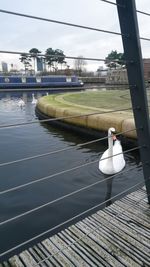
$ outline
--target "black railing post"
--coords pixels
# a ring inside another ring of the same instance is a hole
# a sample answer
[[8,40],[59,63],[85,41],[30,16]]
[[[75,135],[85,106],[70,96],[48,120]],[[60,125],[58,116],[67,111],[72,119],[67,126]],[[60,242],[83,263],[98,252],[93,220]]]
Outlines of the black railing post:
[[150,125],[147,96],[144,79],[144,74],[142,58],[141,48],[139,36],[139,32],[137,18],[136,8],[135,4],[135,0],[116,0],[119,18],[123,44],[127,70],[129,83],[130,87],[130,91],[134,115],[135,123],[137,130],[137,135],[139,144],[141,147],[140,152],[141,156],[141,160],[143,164],[143,170],[148,199],[148,203],[150,204]]

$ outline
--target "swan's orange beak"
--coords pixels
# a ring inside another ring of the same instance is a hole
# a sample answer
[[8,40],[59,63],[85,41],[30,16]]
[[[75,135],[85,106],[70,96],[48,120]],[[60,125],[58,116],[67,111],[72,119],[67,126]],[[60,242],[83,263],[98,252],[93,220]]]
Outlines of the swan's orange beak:
[[117,140],[117,139],[116,135],[113,135],[113,141]]

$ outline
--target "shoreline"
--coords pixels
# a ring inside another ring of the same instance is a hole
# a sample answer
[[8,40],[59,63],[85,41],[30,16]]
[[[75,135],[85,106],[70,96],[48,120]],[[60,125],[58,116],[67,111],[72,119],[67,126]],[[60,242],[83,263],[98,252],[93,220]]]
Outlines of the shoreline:
[[46,96],[39,99],[37,104],[36,109],[37,116],[41,119],[56,118],[56,121],[51,121],[48,123],[54,125],[85,134],[92,135],[99,137],[103,137],[107,135],[108,128],[113,127],[115,128],[117,133],[122,133],[120,137],[123,143],[129,143],[126,145],[134,146],[137,142],[137,138],[135,127],[133,116],[131,113],[123,111],[111,112],[111,110],[106,109],[102,108],[98,108],[81,105],[64,100],[64,95],[66,98],[66,94],[58,94],[60,95]]

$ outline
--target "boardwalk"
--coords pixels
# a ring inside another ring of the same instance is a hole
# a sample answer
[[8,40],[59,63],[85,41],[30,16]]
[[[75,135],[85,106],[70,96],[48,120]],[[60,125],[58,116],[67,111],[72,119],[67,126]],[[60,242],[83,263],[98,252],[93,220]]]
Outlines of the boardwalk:
[[137,267],[146,266],[150,266],[150,221],[149,223],[150,215],[149,205],[147,203],[146,193],[144,187],[130,194],[106,208],[92,215],[62,231],[56,235],[46,239],[40,243],[31,248],[22,252],[17,256],[12,257],[9,261],[2,264],[0,264],[0,267],[9,266],[13,267],[54,266],[72,267],[73,266],[97,266],[99,267],[104,266],[108,267],[111,266],[115,267],[128,266]]

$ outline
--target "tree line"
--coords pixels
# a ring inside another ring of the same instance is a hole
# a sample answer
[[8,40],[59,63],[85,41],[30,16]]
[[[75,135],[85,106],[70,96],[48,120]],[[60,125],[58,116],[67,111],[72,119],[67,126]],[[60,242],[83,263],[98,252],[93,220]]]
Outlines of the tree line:
[[29,54],[23,53],[21,54],[19,60],[20,58],[21,63],[23,63],[26,72],[28,70],[32,67],[32,59],[34,63],[34,72],[35,70],[35,64],[37,59],[41,59],[44,65],[47,65],[51,71],[51,68],[56,69],[57,69],[59,64],[60,64],[62,68],[63,63],[64,64],[66,65],[67,64],[65,60],[65,56],[63,51],[59,49],[53,50],[55,49],[49,48],[45,51],[45,52],[44,56],[40,56],[41,52],[37,48],[33,48],[29,50]]
[[[20,61],[24,64],[25,72],[30,69],[31,69],[32,65],[33,60],[34,70],[35,73],[35,67],[37,59],[41,59],[43,66],[45,66],[45,72],[46,70],[46,66],[48,66],[49,71],[55,71],[55,73],[58,69],[59,64],[60,65],[62,70],[62,66],[65,65],[69,70],[69,65],[67,65],[67,63],[65,59],[65,55],[63,51],[59,49],[55,49],[49,48],[45,51],[45,54],[40,56],[41,52],[41,51],[36,48],[33,48],[29,50],[29,54],[23,53],[20,56]],[[122,53],[118,53],[117,50],[112,50],[105,58],[104,62],[107,67],[111,69],[112,68],[122,67],[123,68],[125,67],[124,58],[124,54]],[[83,69],[86,73],[85,65],[87,64],[83,57],[79,56],[74,62],[74,69],[75,67],[76,74],[80,75],[83,71]]]

